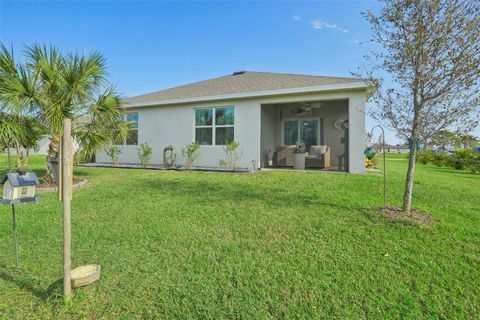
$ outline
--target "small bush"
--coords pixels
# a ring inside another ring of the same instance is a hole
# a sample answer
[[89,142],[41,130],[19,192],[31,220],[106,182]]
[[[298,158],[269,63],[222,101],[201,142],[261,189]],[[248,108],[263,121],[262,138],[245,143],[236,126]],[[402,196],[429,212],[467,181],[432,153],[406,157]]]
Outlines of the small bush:
[[186,158],[185,168],[190,170],[193,164],[198,158],[200,154],[200,145],[194,142],[187,145],[183,148],[182,149],[182,156]]
[[153,152],[153,148],[147,143],[146,142],[139,145],[139,148],[137,148],[137,153],[140,163],[142,167],[145,167],[150,163]]
[[429,150],[427,149],[423,151],[419,151],[416,156],[416,161],[417,163],[426,164],[433,161],[434,154]]
[[375,168],[377,165],[378,161],[376,156],[368,157],[367,155],[365,158],[365,167],[368,168]]
[[480,173],[480,152],[476,152],[472,149],[467,149],[463,150],[459,150],[451,154],[443,153],[439,153],[431,154],[431,162],[440,167],[451,167],[457,170],[467,170],[473,174]]
[[107,148],[105,150],[106,154],[110,157],[114,166],[118,165],[118,158],[122,151],[120,147],[117,145],[113,145],[114,144],[107,146]]
[[437,154],[433,154],[432,159],[433,159],[432,161],[435,165],[439,167],[443,167],[447,166],[448,162],[448,154],[444,153],[435,153]]
[[471,173],[476,174],[480,174],[480,152],[476,152],[476,154],[468,164],[467,166],[467,170]]
[[373,168],[375,167],[375,163],[374,159],[376,158],[369,159],[365,157],[365,168]]
[[218,164],[222,167],[228,168],[230,170],[234,170],[238,169],[236,166],[237,161],[240,157],[241,155],[241,151],[239,154],[239,149],[240,143],[235,141],[231,141],[225,146],[224,150],[226,154],[226,159],[220,159]]
[[449,156],[448,155],[448,160],[449,166],[450,166],[457,170],[463,170],[471,164],[469,163],[473,160],[474,156],[473,151],[472,149],[467,149],[465,150],[459,150]]

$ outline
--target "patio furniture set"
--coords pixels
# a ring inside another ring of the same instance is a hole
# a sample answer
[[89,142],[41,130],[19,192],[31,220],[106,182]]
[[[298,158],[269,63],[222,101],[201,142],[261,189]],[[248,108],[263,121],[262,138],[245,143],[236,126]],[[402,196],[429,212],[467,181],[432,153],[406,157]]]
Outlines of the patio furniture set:
[[292,167],[296,169],[302,170],[306,168],[313,168],[324,169],[330,167],[331,153],[330,147],[325,145],[313,145],[308,148],[308,152],[295,152],[297,146],[293,145],[288,145],[284,146],[278,146],[276,151],[273,155],[273,165],[277,167]]

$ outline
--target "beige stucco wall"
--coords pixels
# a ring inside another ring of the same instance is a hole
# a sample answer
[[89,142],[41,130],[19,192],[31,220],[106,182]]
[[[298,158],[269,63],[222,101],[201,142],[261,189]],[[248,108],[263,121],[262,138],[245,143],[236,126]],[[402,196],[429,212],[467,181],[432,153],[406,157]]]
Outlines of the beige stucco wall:
[[[177,164],[184,164],[185,160],[181,154],[181,148],[194,141],[194,108],[235,106],[235,140],[240,142],[241,156],[238,163],[238,167],[251,168],[253,159],[258,161],[259,157],[260,105],[252,101],[231,101],[212,103],[153,107],[132,109],[128,111],[138,111],[138,144],[146,142],[153,147],[152,164],[163,164],[163,149],[169,145],[173,145],[177,153]],[[199,158],[194,165],[217,167],[220,159],[225,158],[224,146],[201,146]],[[121,146],[122,153],[119,157],[119,163],[138,163],[137,146]],[[111,159],[101,150],[96,156],[96,162],[111,162]]]
[[[191,104],[182,104],[170,106],[157,106],[142,108],[129,108],[128,111],[139,111],[138,133],[139,143],[148,142],[154,149],[152,160],[152,164],[163,164],[163,148],[169,145],[173,145],[177,152],[177,164],[184,164],[185,160],[181,155],[181,148],[194,141],[194,108],[231,106],[235,106],[235,140],[240,142],[242,154],[237,166],[251,168],[253,159],[258,163],[265,158],[266,147],[270,146],[273,152],[276,145],[280,144],[281,134],[281,127],[279,123],[266,116],[270,113],[278,115],[274,109],[262,109],[262,105],[309,101],[328,101],[328,112],[324,111],[324,144],[332,144],[332,161],[336,161],[336,154],[343,152],[335,141],[339,141],[340,137],[343,133],[339,130],[333,131],[333,123],[340,115],[338,109],[342,109],[341,116],[347,116],[345,107],[348,100],[348,116],[350,120],[350,154],[350,173],[365,173],[363,155],[365,136],[364,108],[366,91],[355,91],[351,92],[329,92],[302,94],[293,94],[261,98],[254,98]],[[203,166],[218,167],[218,160],[225,157],[224,146],[201,146],[200,157],[195,164]],[[120,163],[138,163],[137,146],[122,146],[122,153],[119,158]],[[96,162],[112,162],[103,150],[96,154]],[[273,128],[272,134],[261,135],[261,125]]]

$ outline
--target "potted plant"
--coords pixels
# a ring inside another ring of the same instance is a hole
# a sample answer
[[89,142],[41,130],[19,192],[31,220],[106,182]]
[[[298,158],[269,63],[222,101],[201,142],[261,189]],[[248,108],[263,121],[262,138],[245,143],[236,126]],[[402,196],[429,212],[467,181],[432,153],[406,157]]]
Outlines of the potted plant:
[[304,170],[305,168],[305,145],[302,141],[301,143],[297,144],[294,150],[293,151],[293,168],[296,170]]
[[269,149],[266,154],[267,155],[267,159],[268,167],[272,167],[273,165],[273,154],[271,149]]
[[302,141],[301,143],[299,143],[295,146],[294,153],[305,153],[305,145]]

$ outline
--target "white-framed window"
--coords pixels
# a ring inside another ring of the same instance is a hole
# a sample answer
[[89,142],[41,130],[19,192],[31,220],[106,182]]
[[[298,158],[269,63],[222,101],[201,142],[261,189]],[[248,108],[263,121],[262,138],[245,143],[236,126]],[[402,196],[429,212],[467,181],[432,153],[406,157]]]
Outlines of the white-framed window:
[[129,125],[129,131],[127,135],[124,139],[117,144],[122,145],[137,145],[138,143],[138,112],[127,112],[121,116],[121,120],[128,123]]
[[234,132],[235,112],[233,106],[224,106],[226,107],[203,108],[194,109],[195,115],[195,142],[201,145],[225,145],[234,140]]
[[308,148],[312,145],[318,145],[321,139],[320,134],[320,119],[312,118],[307,118],[303,119],[285,119],[283,122],[283,141],[284,145],[296,145],[302,143]]

